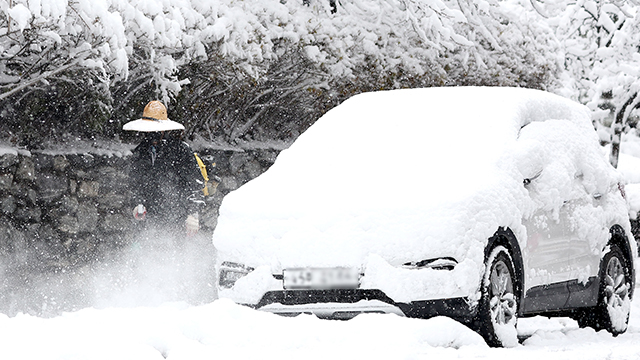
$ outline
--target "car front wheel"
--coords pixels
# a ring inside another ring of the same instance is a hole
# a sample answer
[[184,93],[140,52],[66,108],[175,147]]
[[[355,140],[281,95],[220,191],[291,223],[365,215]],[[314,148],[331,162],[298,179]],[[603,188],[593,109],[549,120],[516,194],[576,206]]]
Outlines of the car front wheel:
[[600,271],[600,283],[598,305],[593,309],[582,309],[577,319],[580,327],[591,327],[597,330],[606,330],[612,334],[617,335],[625,332],[628,325],[631,301],[630,297],[631,283],[631,274],[630,267],[626,258],[623,254],[618,245],[612,243],[608,252],[604,257],[602,261],[602,267]]
[[487,260],[486,269],[481,288],[481,297],[475,322],[477,331],[484,337],[488,345],[495,347],[512,347],[517,345],[517,333],[516,329],[518,308],[519,302],[515,290],[515,279],[514,263],[508,250],[502,246],[497,246],[491,252]]

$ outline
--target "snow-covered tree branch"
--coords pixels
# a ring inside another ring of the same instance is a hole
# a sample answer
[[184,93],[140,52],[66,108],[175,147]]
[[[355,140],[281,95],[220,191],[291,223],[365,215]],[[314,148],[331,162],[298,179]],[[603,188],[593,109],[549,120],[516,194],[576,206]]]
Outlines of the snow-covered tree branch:
[[[45,119],[55,109],[57,120],[75,124],[75,128],[117,135],[121,123],[138,114],[149,98],[160,98],[188,125],[190,132],[227,141],[264,136],[292,137],[302,131],[324,112],[358,92],[405,87],[456,85],[502,85],[550,88],[559,69],[558,45],[547,23],[539,23],[539,15],[531,5],[519,6],[496,0],[355,0],[331,3],[324,0],[244,0],[162,0],[133,1],[127,0],[0,0],[0,101],[9,105],[2,116],[24,122],[19,110],[39,103],[39,111],[28,116]],[[71,100],[59,101],[62,93],[84,99],[70,107],[83,108],[90,119],[74,117],[78,112],[67,111]],[[14,123],[13,132],[25,131]]]
[[563,10],[558,10],[558,3],[548,5],[555,6],[555,15],[549,22],[555,27],[557,36],[563,43],[566,71],[562,92],[566,95],[586,104],[593,110],[595,125],[600,129],[601,141],[612,143],[611,163],[616,166],[621,135],[632,121],[634,127],[638,117],[635,113],[637,93],[640,88],[640,55],[639,51],[640,39],[637,30],[640,23],[637,15],[638,5],[637,1],[601,0],[582,0],[568,6]]

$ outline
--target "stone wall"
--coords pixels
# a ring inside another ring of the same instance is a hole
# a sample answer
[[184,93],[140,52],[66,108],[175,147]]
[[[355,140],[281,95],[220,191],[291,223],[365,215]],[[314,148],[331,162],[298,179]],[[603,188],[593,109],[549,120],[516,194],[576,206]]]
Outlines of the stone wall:
[[[131,244],[135,233],[136,221],[132,218],[129,199],[128,178],[130,152],[102,154],[89,152],[64,154],[64,153],[16,151],[5,153],[0,157],[0,266],[13,272],[36,271],[56,271],[98,260],[107,252]],[[207,205],[201,216],[202,233],[210,234],[216,226],[219,205],[225,195],[266,170],[275,160],[279,149],[236,149],[228,150],[202,149],[198,152],[207,166],[210,176],[217,191],[206,198]]]

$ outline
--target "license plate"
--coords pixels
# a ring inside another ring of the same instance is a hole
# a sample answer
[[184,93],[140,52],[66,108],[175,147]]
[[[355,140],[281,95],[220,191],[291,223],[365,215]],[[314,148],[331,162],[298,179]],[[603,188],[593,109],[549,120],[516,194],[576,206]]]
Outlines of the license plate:
[[284,289],[347,289],[358,288],[359,284],[359,273],[356,269],[340,267],[338,268],[304,268],[286,269],[283,271]]

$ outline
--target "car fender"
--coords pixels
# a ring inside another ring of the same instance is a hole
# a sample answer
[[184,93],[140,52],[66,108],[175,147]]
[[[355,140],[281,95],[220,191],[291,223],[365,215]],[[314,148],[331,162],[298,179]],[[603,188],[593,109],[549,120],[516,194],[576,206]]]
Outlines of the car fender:
[[[497,231],[488,240],[484,252],[484,258],[486,263],[490,255],[491,250],[495,247],[500,245],[506,247],[509,251],[514,264],[517,281],[515,285],[515,292],[521,303],[524,298],[524,273],[523,271],[524,267],[523,258],[520,246],[516,237],[510,228],[506,227],[499,227]],[[520,316],[524,310],[521,305],[518,310]]]
[[[615,224],[610,229],[610,239],[607,245],[614,243],[620,246],[621,250],[627,258],[631,269],[631,279],[632,285],[630,290],[630,294],[632,297],[635,287],[635,280],[636,268],[635,270],[636,263],[634,254],[630,240],[622,226]],[[606,253],[606,249],[602,252],[602,257],[601,261],[603,260]]]

